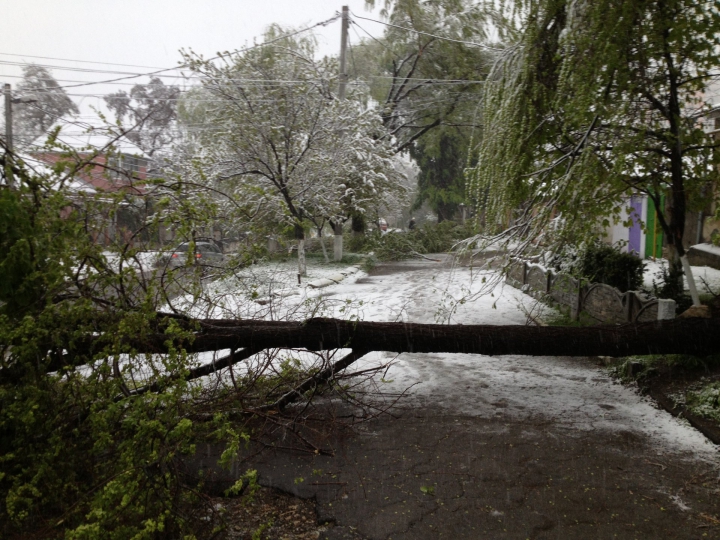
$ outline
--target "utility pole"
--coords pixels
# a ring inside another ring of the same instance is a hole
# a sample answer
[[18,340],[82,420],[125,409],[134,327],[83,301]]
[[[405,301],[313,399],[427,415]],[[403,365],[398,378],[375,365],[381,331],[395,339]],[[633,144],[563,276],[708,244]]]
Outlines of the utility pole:
[[5,122],[5,139],[7,151],[12,153],[13,147],[12,117],[12,104],[11,85],[6,83],[4,87]]
[[13,180],[12,173],[11,158],[13,147],[12,118],[12,104],[11,85],[7,83],[4,86],[5,123],[5,143],[6,147],[5,156],[5,173],[7,184],[11,189],[13,186]]
[[[338,96],[340,100],[345,100],[347,79],[346,60],[347,44],[349,21],[349,13],[348,6],[342,6],[341,33],[341,45],[340,56]],[[334,261],[341,261],[343,254],[343,221],[331,222],[334,235]]]
[[349,13],[348,6],[342,6],[341,33],[340,67],[339,80],[339,88],[338,95],[341,100],[345,99],[347,80],[348,76],[346,70],[346,56],[349,20]]

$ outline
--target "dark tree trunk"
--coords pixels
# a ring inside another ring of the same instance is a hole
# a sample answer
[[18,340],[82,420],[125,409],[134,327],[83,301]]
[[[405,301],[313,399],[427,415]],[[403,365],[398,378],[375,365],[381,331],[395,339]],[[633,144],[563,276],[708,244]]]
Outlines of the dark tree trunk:
[[364,235],[366,228],[366,223],[364,215],[360,214],[354,214],[351,218],[351,227],[353,234],[358,235]]
[[[192,342],[176,343],[189,352],[196,352],[245,348],[255,350],[270,348],[304,348],[312,350],[347,348],[369,351],[432,353],[468,353],[490,355],[571,356],[621,356],[656,354],[688,354],[703,356],[720,352],[720,319],[682,319],[615,326],[575,327],[492,326],[486,325],[444,325],[345,321],[333,319],[317,318],[302,322],[242,321],[218,320],[200,322],[202,330],[198,332]],[[151,334],[146,339],[127,341],[128,349],[149,353],[167,351],[165,334]]]
[[333,258],[335,262],[341,261],[343,256],[343,224],[341,221],[335,222],[330,221],[333,231],[334,235],[333,242]]

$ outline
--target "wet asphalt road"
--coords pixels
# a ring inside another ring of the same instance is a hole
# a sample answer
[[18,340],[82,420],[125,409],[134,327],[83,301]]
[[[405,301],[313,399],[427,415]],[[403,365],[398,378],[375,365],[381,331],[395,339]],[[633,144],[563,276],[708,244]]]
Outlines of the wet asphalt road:
[[[218,489],[250,467],[258,470],[261,484],[315,500],[319,521],[330,525],[320,538],[415,539],[554,538],[720,538],[720,476],[716,451],[694,432],[635,396],[632,390],[615,385],[591,359],[545,359],[545,363],[519,357],[515,363],[465,355],[458,363],[428,355],[403,355],[399,360],[414,369],[394,386],[412,383],[411,374],[434,383],[419,387],[387,413],[348,429],[343,427],[353,410],[339,404],[319,404],[316,414],[325,418],[306,434],[329,455],[268,449],[251,448],[247,454],[255,456],[216,478]],[[382,268],[353,286],[383,294],[383,283],[395,290],[402,285],[402,272],[412,272],[415,286],[403,300],[406,313],[426,313],[435,300],[421,281],[438,276],[438,267],[414,263]],[[199,450],[196,466],[212,468],[218,451],[210,447]],[[481,367],[469,368],[474,360]]]

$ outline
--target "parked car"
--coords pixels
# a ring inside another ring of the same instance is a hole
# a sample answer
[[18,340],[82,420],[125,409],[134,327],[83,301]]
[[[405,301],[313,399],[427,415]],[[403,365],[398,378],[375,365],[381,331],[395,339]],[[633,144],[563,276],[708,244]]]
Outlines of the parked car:
[[[199,241],[194,244],[193,263],[202,266],[220,266],[224,261],[224,257],[219,247],[210,242],[205,242]],[[160,257],[157,263],[158,267],[177,268],[188,265],[187,257],[190,252],[191,246],[191,242],[184,242],[167,254]]]

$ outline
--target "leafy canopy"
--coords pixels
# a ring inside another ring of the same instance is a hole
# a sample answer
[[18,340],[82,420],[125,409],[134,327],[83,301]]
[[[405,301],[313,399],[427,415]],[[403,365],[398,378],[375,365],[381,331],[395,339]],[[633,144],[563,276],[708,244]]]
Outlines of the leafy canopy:
[[[642,192],[654,199],[658,209],[663,192],[670,194],[668,213],[660,213],[659,222],[680,256],[684,253],[683,239],[686,210],[699,202],[703,188],[716,178],[717,147],[704,132],[697,115],[704,109],[703,91],[720,62],[720,17],[716,3],[696,0],[523,0],[508,8],[508,19],[522,21],[518,38],[500,54],[487,84],[483,105],[484,131],[478,166],[469,174],[471,189],[476,200],[486,200],[487,224],[501,231],[511,223],[510,236],[528,239],[553,236],[553,243],[576,241],[596,235],[598,225],[618,217],[630,193]],[[558,215],[554,227],[547,225]]]

